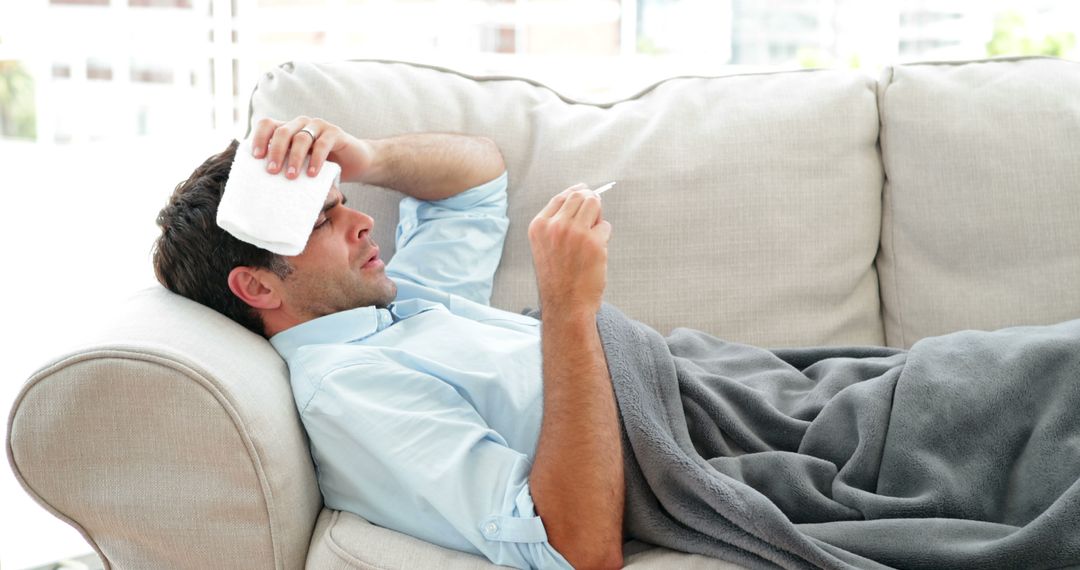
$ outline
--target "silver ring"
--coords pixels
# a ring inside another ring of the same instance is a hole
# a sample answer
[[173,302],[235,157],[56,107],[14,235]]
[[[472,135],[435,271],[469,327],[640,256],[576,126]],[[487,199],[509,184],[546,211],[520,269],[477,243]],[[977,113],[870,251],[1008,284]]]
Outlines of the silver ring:
[[316,138],[316,135],[305,127],[305,128],[300,129],[299,133],[300,132],[308,134],[312,139],[313,142]]

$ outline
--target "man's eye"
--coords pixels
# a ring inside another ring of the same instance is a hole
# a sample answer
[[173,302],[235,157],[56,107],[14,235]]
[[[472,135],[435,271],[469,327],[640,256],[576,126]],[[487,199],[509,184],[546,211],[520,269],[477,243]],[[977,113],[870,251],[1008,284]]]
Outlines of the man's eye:
[[328,217],[317,224],[314,229],[319,229],[325,226],[326,226],[329,221]]

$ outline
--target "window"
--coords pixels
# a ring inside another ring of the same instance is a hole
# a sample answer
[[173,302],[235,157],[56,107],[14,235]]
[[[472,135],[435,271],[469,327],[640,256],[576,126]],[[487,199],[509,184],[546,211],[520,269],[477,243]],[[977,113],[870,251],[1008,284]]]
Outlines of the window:
[[113,76],[112,65],[108,62],[103,60],[91,58],[87,62],[87,79],[92,80],[112,80]]
[[131,7],[164,8],[192,9],[192,4],[191,0],[128,0]]
[[481,29],[481,50],[486,52],[501,53],[515,53],[516,49],[516,30],[510,26],[486,26]]
[[52,77],[60,79],[69,79],[71,76],[71,69],[69,64],[57,62],[52,63]]
[[174,74],[173,69],[166,65],[143,62],[132,60],[130,72],[131,74],[131,81],[142,83],[150,83],[169,84],[173,82]]

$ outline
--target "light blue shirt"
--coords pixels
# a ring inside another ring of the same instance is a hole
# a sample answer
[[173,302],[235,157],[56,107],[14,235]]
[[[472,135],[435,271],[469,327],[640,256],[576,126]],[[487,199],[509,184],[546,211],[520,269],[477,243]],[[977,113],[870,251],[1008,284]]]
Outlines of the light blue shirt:
[[399,286],[395,301],[386,310],[370,306],[328,315],[285,330],[271,338],[271,343],[288,363],[295,402],[308,435],[324,501],[329,508],[353,512],[374,523],[449,548],[483,555],[494,563],[522,568],[571,568],[548,541],[546,531],[535,510],[528,482],[541,426],[543,399],[539,320],[488,306],[507,228],[507,173],[496,179],[441,201],[423,201],[408,197],[401,200],[395,252],[385,271]]

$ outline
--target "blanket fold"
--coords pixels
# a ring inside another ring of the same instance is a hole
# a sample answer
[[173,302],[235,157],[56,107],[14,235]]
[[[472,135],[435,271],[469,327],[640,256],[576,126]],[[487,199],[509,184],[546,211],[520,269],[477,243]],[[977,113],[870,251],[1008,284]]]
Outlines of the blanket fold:
[[713,556],[754,568],[1056,568],[1080,564],[1080,319],[1049,326],[1014,327],[991,332],[965,331],[921,340],[909,350],[867,346],[767,349],[729,342],[689,329],[676,329],[667,337],[604,303],[597,320],[622,422],[626,486],[625,526],[629,537],[677,550]]

